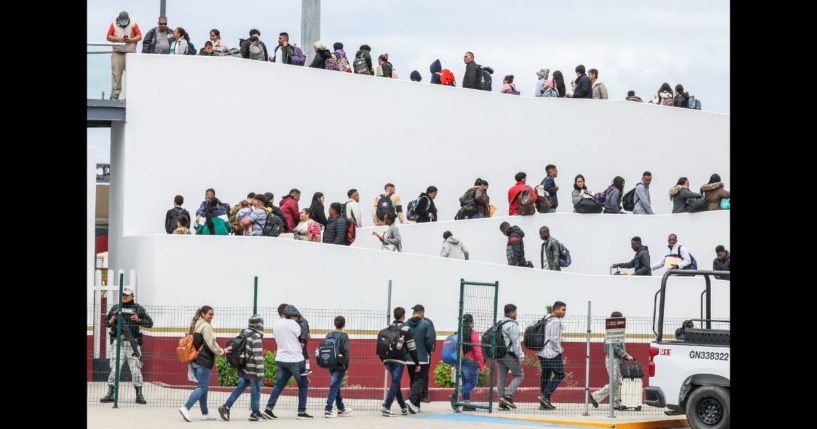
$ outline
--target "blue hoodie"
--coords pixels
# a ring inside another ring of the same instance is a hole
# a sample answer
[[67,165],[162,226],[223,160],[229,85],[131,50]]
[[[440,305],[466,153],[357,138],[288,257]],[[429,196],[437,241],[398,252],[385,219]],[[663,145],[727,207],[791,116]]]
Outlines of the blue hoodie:
[[430,83],[433,84],[441,84],[440,79],[440,73],[442,70],[441,61],[438,59],[431,64],[429,69],[431,74]]

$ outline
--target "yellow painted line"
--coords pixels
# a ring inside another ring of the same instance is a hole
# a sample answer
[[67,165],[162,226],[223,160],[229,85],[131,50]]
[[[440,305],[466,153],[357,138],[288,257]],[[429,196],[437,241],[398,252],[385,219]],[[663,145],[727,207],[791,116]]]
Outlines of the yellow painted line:
[[549,423],[597,428],[620,429],[657,429],[686,427],[688,424],[686,417],[680,417],[671,419],[651,420],[643,420],[623,422],[610,422],[588,421],[561,419],[540,418],[528,417],[515,417],[497,416],[497,418],[502,418],[512,420],[517,420],[534,422]]

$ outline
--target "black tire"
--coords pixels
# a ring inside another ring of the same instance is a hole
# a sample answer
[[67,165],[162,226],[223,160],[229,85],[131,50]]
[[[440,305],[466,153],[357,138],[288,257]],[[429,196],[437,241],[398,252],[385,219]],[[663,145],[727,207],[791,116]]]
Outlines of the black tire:
[[730,426],[731,414],[730,393],[728,389],[718,386],[708,385],[697,388],[693,391],[687,400],[685,409],[687,418],[692,429],[728,429]]

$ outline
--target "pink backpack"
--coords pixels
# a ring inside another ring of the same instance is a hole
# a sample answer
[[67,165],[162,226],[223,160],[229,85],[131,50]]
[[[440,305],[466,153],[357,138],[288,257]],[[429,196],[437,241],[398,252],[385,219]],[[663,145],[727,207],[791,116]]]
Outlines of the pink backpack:
[[674,101],[672,97],[667,97],[669,98],[664,98],[661,102],[662,105],[674,107]]

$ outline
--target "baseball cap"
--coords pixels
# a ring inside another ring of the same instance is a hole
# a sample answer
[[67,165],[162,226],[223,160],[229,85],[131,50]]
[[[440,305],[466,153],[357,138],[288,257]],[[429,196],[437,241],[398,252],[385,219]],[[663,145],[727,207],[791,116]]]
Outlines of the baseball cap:
[[134,292],[132,288],[128,287],[124,287],[123,290],[123,295],[134,295]]
[[424,313],[424,306],[420,304],[418,304],[412,307],[413,312],[414,311],[423,311]]

